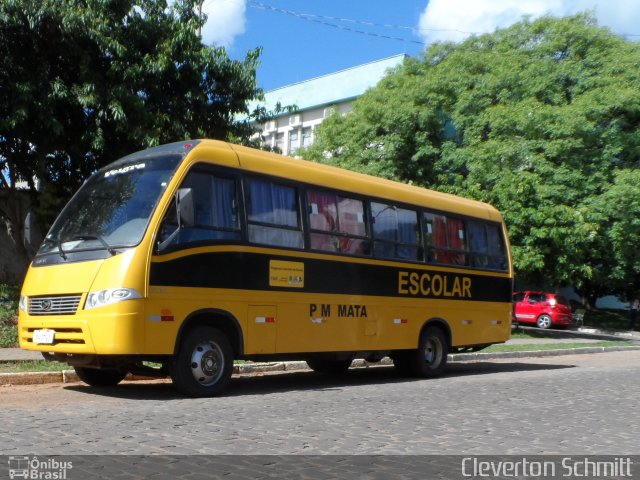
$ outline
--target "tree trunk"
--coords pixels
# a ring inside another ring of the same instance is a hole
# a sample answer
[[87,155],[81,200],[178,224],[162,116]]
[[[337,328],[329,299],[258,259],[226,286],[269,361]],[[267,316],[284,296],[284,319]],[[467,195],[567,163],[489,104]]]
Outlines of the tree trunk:
[[0,283],[5,283],[13,285],[20,285],[24,279],[31,257],[23,241],[23,235],[24,219],[29,209],[30,202],[27,194],[13,190],[2,189],[0,193],[0,253]]

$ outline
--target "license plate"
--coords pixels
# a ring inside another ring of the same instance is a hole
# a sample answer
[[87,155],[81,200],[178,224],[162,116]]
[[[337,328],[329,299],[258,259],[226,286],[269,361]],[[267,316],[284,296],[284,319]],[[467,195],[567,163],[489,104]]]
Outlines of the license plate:
[[54,342],[55,330],[42,329],[44,330],[35,330],[33,333],[33,344],[53,344]]

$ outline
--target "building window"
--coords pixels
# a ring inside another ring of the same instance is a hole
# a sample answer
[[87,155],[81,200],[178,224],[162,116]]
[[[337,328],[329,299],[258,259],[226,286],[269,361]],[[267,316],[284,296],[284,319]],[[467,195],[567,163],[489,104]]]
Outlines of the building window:
[[304,127],[302,130],[302,147],[304,148],[308,148],[312,143],[312,128],[310,127]]
[[272,148],[273,147],[273,143],[274,137],[272,134],[263,134],[262,139],[262,145],[265,146]]
[[284,137],[284,133],[282,132],[276,134],[275,143],[275,148],[276,148],[278,152],[283,153],[285,144]]
[[299,130],[295,129],[290,131],[289,132],[289,137],[288,154],[292,154],[296,152],[296,151],[300,146]]

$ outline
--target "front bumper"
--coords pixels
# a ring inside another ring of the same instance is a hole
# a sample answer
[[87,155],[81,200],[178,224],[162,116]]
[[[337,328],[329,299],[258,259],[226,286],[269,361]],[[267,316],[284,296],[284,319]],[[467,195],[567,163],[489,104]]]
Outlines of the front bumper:
[[[29,315],[24,311],[19,312],[18,331],[20,347],[26,350],[57,353],[103,355],[124,355],[139,354],[144,351],[144,329],[143,306],[141,301],[132,300],[90,310],[78,310],[75,314],[65,315]],[[53,343],[34,343],[34,332],[41,329],[54,330]]]

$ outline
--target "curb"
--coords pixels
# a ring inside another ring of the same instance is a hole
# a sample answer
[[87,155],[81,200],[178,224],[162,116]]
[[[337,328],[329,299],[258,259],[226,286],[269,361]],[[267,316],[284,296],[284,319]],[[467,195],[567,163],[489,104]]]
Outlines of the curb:
[[[567,349],[534,350],[530,351],[481,353],[463,353],[453,355],[449,354],[447,359],[448,363],[455,363],[496,359],[549,357],[556,356],[640,350],[640,346],[613,346],[611,347],[583,347]],[[38,372],[0,373],[0,386],[30,385],[60,383],[66,384],[81,382],[73,370],[64,370],[57,372]],[[251,374],[310,370],[306,362],[302,361],[292,361],[288,362],[253,363],[234,365],[233,374]],[[379,366],[389,366],[394,364],[390,358],[386,357],[380,361],[372,363],[362,359],[355,359],[350,368],[369,368]],[[128,374],[124,381],[156,380],[159,378]]]

